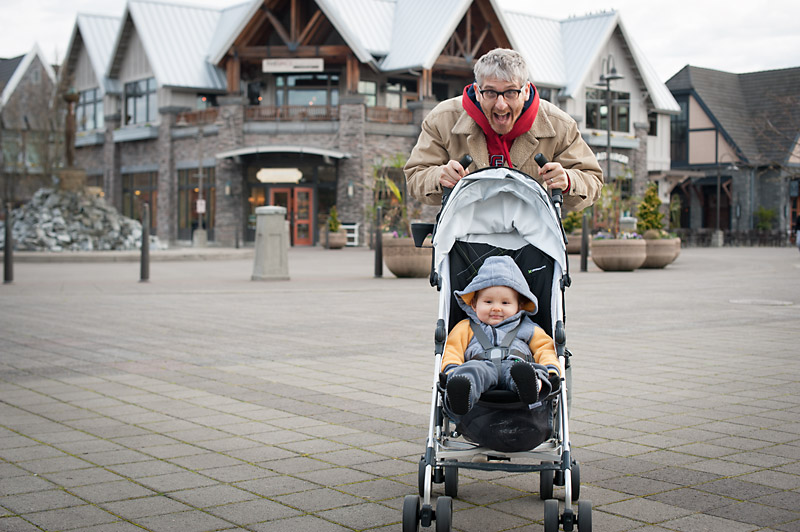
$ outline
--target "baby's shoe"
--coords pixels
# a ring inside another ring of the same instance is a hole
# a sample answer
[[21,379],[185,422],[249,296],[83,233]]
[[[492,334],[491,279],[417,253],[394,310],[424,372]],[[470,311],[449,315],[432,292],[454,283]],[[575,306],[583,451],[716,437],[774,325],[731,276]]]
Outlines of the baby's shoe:
[[539,394],[539,380],[536,371],[530,364],[523,362],[518,362],[513,365],[510,370],[511,377],[515,385],[521,401],[526,404],[532,404],[538,402]]
[[450,408],[456,415],[465,415],[470,409],[470,401],[471,381],[465,376],[453,376],[448,379],[446,389],[446,393]]

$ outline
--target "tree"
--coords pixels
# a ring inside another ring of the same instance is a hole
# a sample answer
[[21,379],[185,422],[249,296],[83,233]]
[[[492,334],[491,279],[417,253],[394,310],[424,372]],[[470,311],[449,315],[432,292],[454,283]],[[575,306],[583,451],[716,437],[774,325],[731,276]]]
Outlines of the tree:
[[660,230],[663,228],[663,219],[664,215],[660,212],[661,201],[658,196],[658,187],[657,183],[651,183],[646,189],[643,200],[638,206],[637,217],[637,229],[641,232],[651,229]]

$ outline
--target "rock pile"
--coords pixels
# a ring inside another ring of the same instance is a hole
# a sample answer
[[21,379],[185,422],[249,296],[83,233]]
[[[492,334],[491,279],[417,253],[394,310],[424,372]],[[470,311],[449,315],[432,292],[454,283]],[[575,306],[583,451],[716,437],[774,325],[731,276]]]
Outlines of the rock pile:
[[[140,222],[122,215],[114,208],[106,203],[104,199],[88,193],[84,190],[69,191],[44,188],[38,190],[30,201],[11,213],[12,233],[15,244],[14,249],[22,251],[82,251],[105,250],[132,250],[141,248],[142,226]],[[0,221],[0,243],[4,247],[5,233],[4,224]]]

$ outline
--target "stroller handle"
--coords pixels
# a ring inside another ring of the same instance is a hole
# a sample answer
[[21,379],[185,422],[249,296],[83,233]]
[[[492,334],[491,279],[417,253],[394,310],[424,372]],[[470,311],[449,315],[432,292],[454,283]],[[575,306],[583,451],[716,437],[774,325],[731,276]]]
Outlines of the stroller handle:
[[[465,154],[459,161],[459,163],[465,170],[473,162],[473,158],[469,154]],[[453,189],[452,187],[442,187],[442,206],[445,205]]]
[[[559,205],[563,204],[563,192],[560,188],[555,188],[551,190],[551,195],[553,203]],[[534,158],[535,161],[541,168],[549,162],[545,156],[541,153],[537,153]]]

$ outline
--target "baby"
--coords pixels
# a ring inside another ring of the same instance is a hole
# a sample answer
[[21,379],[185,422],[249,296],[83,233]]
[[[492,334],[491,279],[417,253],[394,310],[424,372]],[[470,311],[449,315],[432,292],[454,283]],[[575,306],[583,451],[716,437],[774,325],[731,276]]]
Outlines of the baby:
[[[464,290],[455,292],[457,302],[469,317],[456,324],[448,336],[442,361],[442,370],[447,376],[445,405],[455,416],[462,416],[470,410],[484,392],[493,389],[502,389],[516,392],[523,403],[532,404],[538,401],[543,387],[548,394],[551,388],[548,378],[560,376],[560,367],[552,338],[529,317],[537,312],[537,298],[532,294],[522,273],[512,258],[507,255],[487,258],[473,280]],[[534,362],[545,367],[546,371],[528,362],[532,356]],[[499,355],[493,362],[492,352]]]

